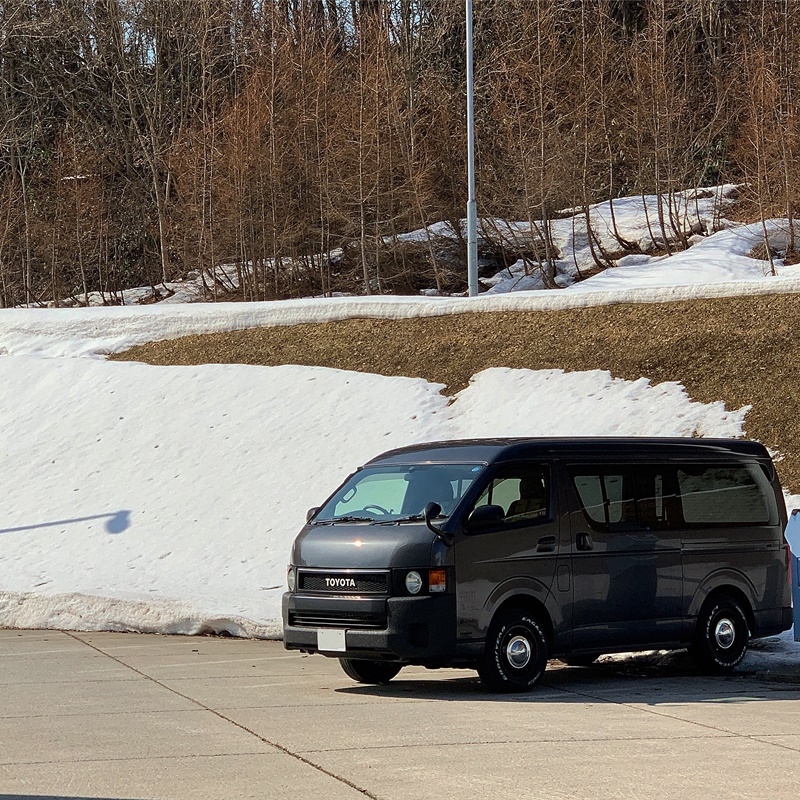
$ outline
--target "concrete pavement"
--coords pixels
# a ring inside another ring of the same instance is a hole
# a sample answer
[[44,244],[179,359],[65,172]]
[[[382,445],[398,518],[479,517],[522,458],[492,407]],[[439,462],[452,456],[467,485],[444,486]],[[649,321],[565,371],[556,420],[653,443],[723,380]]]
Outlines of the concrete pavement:
[[473,672],[407,668],[386,688],[353,684],[333,660],[287,653],[279,643],[227,639],[0,630],[0,798],[214,799],[273,798],[379,798],[387,800],[469,798],[740,798],[797,798],[800,788],[800,675],[769,682],[754,674],[714,679],[698,675],[678,657],[670,666],[602,664],[585,670],[552,663],[540,688],[527,695],[501,697],[483,692]]

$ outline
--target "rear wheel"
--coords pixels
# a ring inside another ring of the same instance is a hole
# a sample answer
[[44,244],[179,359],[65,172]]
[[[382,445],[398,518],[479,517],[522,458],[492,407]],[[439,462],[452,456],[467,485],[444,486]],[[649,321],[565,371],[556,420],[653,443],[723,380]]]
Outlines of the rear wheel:
[[541,625],[535,617],[528,612],[510,609],[499,614],[490,626],[483,655],[478,665],[478,673],[484,685],[492,691],[506,693],[529,691],[538,682],[545,670],[548,654],[548,644]]
[[720,594],[711,599],[703,608],[698,620],[694,641],[690,649],[692,655],[700,666],[713,672],[729,672],[741,661],[745,654],[749,638],[749,630],[745,613],[738,601],[727,594]]
[[357,682],[367,684],[384,684],[389,682],[400,672],[402,665],[389,662],[340,658],[340,663],[346,675]]

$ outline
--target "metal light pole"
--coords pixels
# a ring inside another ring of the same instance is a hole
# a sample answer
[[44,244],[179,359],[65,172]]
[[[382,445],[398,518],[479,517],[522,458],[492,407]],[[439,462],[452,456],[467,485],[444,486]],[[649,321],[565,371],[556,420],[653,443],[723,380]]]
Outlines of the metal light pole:
[[466,13],[467,23],[466,38],[467,60],[467,116],[468,138],[468,172],[469,194],[467,208],[467,257],[468,279],[468,293],[470,297],[478,296],[478,282],[477,213],[475,167],[474,87],[473,17],[473,0],[466,0]]

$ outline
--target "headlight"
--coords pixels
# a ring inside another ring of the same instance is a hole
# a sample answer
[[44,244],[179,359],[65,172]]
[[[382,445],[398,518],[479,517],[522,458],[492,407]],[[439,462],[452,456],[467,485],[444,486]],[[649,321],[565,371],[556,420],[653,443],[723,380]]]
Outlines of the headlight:
[[422,578],[418,572],[414,571],[407,572],[405,579],[405,585],[407,590],[410,594],[415,595],[421,591],[423,584]]
[[296,575],[295,571],[293,567],[287,567],[287,582],[288,588],[290,592],[294,592],[296,587]]

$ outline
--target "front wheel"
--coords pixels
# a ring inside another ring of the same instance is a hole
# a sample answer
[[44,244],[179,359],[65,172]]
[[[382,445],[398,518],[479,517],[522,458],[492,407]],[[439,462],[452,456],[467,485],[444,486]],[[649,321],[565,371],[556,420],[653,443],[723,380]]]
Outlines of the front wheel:
[[403,666],[395,663],[366,660],[340,658],[340,663],[346,675],[357,682],[367,684],[385,684],[390,682],[400,671]]
[[503,693],[523,692],[532,689],[544,673],[548,655],[548,644],[540,623],[528,612],[512,609],[500,613],[490,627],[483,655],[478,665],[478,673],[485,686],[492,691]]
[[744,657],[748,645],[749,631],[746,616],[739,602],[728,595],[718,595],[703,608],[699,617],[694,641],[690,649],[692,655],[701,667],[716,672],[730,672]]

